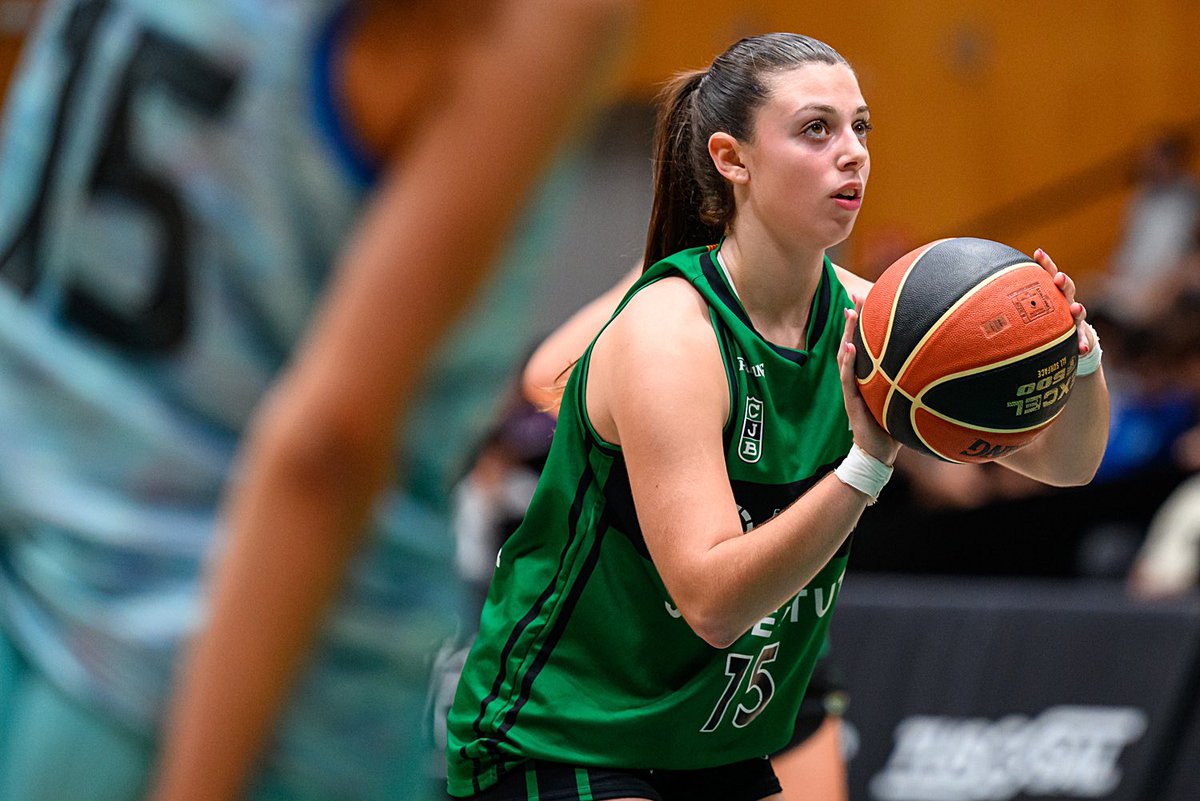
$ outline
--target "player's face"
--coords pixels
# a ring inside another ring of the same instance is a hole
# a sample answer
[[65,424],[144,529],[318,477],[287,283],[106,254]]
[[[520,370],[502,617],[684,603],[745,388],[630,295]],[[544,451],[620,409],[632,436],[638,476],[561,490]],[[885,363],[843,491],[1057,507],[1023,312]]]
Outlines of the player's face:
[[743,160],[749,170],[748,197],[755,213],[774,233],[799,246],[828,248],[844,240],[851,231],[862,202],[870,167],[866,138],[870,127],[868,110],[853,72],[844,65],[810,64],[769,77],[770,98],[756,113],[751,141],[743,151]]

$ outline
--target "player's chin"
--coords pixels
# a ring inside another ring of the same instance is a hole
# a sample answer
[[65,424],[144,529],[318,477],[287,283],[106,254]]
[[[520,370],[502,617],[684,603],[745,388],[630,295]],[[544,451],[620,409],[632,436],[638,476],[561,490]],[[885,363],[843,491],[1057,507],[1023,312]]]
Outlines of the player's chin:
[[857,215],[840,212],[836,214],[826,214],[814,213],[807,217],[797,217],[785,223],[798,242],[802,241],[810,245],[816,245],[825,250],[829,249],[845,241],[852,232]]
[[857,218],[857,211],[854,214],[830,220],[829,224],[826,228],[824,239],[827,243],[825,248],[831,248],[841,243],[848,238],[852,231]]

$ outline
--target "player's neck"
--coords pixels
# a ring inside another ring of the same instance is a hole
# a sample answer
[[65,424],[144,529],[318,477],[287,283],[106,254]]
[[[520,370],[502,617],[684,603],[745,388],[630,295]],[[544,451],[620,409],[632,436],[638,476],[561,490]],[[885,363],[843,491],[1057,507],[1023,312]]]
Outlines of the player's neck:
[[759,332],[771,342],[790,347],[803,347],[812,299],[819,284],[823,268],[824,251],[786,252],[766,237],[749,237],[744,230],[740,236],[732,232],[722,244],[720,252],[739,299]]

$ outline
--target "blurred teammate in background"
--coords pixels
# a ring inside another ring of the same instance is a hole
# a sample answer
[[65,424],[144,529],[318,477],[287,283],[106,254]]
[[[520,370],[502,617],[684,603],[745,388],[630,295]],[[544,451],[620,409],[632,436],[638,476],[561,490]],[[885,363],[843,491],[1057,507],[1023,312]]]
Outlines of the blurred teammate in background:
[[[411,478],[453,449],[413,450],[400,422],[413,405],[442,410],[437,422],[449,430],[463,422],[430,396],[449,362],[437,345],[483,278],[559,142],[595,101],[629,2],[622,0],[195,2],[188,0],[65,0],[48,2],[8,98],[0,163],[0,657],[0,798],[111,801],[144,797],[179,647],[203,617],[200,576],[219,528],[226,531],[210,628],[190,661],[167,741],[158,799],[348,799],[421,798],[417,718],[426,693],[425,664],[457,600],[436,486],[418,493]],[[220,496],[240,448],[231,496],[217,519]]]

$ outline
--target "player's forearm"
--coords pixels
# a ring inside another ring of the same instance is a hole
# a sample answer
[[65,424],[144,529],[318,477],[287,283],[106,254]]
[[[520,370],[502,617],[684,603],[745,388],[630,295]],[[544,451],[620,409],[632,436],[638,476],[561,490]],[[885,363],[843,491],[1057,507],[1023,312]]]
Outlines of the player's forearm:
[[202,798],[213,801],[240,797],[291,686],[293,678],[315,638],[322,613],[341,582],[347,560],[358,541],[379,478],[358,464],[352,469],[328,453],[268,446],[263,453],[251,456],[243,489],[234,497],[229,514],[229,544],[215,575],[211,619],[196,640],[186,661],[168,723],[154,801],[181,801]]
[[857,523],[867,503],[867,497],[830,474],[780,514],[749,532],[726,538],[694,561],[694,575],[676,583],[683,589],[676,597],[685,618],[696,632],[714,647],[726,647],[764,618],[783,606],[811,581],[825,567]]
[[1069,401],[1061,414],[1042,434],[1031,443],[1000,462],[1005,466],[1031,478],[1053,486],[1075,486],[1088,483],[1094,476],[1103,457],[1107,441],[1109,422],[1109,397],[1102,367],[1091,375],[1076,378]]

